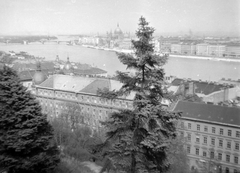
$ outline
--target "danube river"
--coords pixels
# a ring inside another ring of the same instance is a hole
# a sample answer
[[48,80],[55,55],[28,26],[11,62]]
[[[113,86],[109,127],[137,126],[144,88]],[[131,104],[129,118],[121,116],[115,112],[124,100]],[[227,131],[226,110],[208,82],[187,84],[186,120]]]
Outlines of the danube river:
[[[55,60],[57,54],[61,60],[66,60],[69,55],[70,61],[84,63],[99,67],[100,68],[106,70],[108,74],[112,75],[118,70],[122,71],[126,71],[126,67],[120,63],[117,57],[115,52],[111,52],[102,50],[99,50],[82,47],[78,45],[73,46],[52,44],[47,44],[11,45],[12,44],[7,45],[1,44],[0,46],[0,50],[7,52],[12,51],[18,52],[23,51],[27,52],[31,55],[42,57],[45,57],[46,60]],[[171,75],[176,76],[181,78],[185,78],[198,79],[210,81],[217,81],[223,78],[240,79],[240,62],[235,62],[217,61],[211,60],[189,59],[185,58],[169,57],[168,62],[164,67],[166,75]]]

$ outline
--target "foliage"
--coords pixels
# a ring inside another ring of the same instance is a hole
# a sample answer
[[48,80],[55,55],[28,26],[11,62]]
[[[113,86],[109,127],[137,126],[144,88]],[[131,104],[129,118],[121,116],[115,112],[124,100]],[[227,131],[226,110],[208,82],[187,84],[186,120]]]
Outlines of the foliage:
[[53,140],[53,130],[50,124],[48,123],[46,115],[41,113],[41,107],[34,97],[28,92],[26,88],[22,86],[16,72],[5,66],[0,71],[0,128],[0,163],[1,163],[0,167],[8,168],[10,173],[13,172],[46,172],[53,169],[59,161],[59,152]]
[[171,161],[171,166],[167,173],[186,173],[190,172],[190,169],[188,163],[188,158],[187,153],[185,148],[186,144],[186,142],[184,138],[181,138],[181,136],[178,136],[178,137],[172,140],[168,151],[168,154]]
[[[135,75],[130,75],[123,72],[117,72],[117,79],[123,84],[120,90],[115,92],[118,96],[123,95],[127,95],[131,93],[136,93],[133,102],[133,110],[123,109],[111,114],[109,119],[102,124],[107,128],[107,138],[104,144],[96,146],[96,152],[98,151],[102,152],[104,148],[103,156],[106,156],[118,170],[134,173],[137,172],[162,172],[168,169],[170,165],[167,154],[168,149],[172,139],[176,137],[176,129],[173,120],[178,119],[180,113],[170,112],[163,108],[161,104],[162,99],[168,95],[167,91],[163,87],[164,71],[162,67],[167,61],[166,57],[161,57],[154,53],[154,49],[151,43],[154,30],[153,28],[149,27],[144,17],[140,17],[139,27],[136,33],[138,40],[132,42],[135,53],[134,55],[130,54],[118,53],[118,57],[123,64],[128,68],[136,71]],[[103,91],[99,92],[101,96],[107,95]],[[110,92],[110,96],[114,95]]]
[[89,127],[84,124],[84,118],[80,108],[77,104],[70,103],[66,103],[65,108],[60,115],[52,120],[52,125],[54,129],[55,140],[57,141],[58,146],[60,146],[63,151],[64,154],[73,157],[78,160],[83,161],[89,160],[92,156],[93,155],[89,152],[91,149],[91,145],[95,144],[100,143],[101,139],[101,138],[98,134],[93,132]]

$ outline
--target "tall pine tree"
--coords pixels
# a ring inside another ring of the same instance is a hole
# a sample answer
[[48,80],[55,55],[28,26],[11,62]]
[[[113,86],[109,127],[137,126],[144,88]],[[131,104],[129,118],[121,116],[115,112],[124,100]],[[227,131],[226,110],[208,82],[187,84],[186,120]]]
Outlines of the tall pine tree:
[[48,123],[46,115],[41,113],[41,107],[34,97],[23,87],[16,73],[9,68],[4,66],[0,71],[0,142],[0,168],[5,168],[9,173],[26,172],[24,173],[31,172],[31,173],[38,172],[47,172],[53,169],[59,161],[59,152],[56,145],[54,143],[53,134],[53,130],[50,124]]
[[135,75],[130,75],[123,72],[117,72],[117,78],[123,85],[120,90],[115,92],[104,90],[99,90],[98,94],[103,97],[113,99],[121,95],[127,95],[131,93],[135,93],[135,97],[133,101],[133,109],[129,110],[125,109],[112,113],[107,121],[103,123],[107,130],[107,139],[105,143],[96,147],[97,152],[105,147],[110,147],[102,154],[109,158],[118,169],[131,173],[146,172],[164,172],[169,168],[170,164],[167,154],[167,151],[172,139],[176,137],[176,129],[173,121],[179,118],[179,113],[170,112],[163,108],[161,101],[168,95],[163,86],[164,80],[164,71],[162,67],[167,61],[167,57],[162,57],[154,53],[154,48],[152,41],[154,30],[151,26],[150,28],[147,21],[141,16],[138,30],[135,32],[138,39],[132,42],[135,53],[133,55],[129,54],[119,53],[118,57],[123,64],[129,69],[135,70]]

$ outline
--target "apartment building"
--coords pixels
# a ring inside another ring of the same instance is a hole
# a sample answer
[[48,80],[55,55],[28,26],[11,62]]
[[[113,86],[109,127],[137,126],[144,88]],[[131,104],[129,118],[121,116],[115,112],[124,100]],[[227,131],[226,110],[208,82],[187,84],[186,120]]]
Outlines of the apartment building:
[[201,55],[208,56],[208,44],[197,44],[196,47],[196,53],[197,55]]
[[179,101],[175,106],[174,111],[181,111],[182,113],[181,121],[179,124],[179,132],[181,136],[186,138],[187,142],[186,146],[190,162],[191,170],[195,169],[199,171],[197,172],[236,173],[240,171],[240,109],[235,107],[230,107],[207,104],[192,102],[183,101]]
[[226,56],[240,58],[240,45],[227,45],[225,53]]
[[208,55],[211,56],[223,57],[225,55],[226,47],[225,45],[208,45]]
[[196,45],[192,44],[184,43],[186,44],[181,44],[181,54],[194,55],[196,54]]
[[171,44],[171,53],[180,54],[181,52],[181,44]]

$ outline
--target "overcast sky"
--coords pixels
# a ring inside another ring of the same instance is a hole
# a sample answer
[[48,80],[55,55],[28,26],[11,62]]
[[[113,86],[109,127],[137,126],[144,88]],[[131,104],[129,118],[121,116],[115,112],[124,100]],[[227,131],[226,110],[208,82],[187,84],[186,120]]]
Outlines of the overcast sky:
[[240,0],[0,0],[0,34],[33,34],[37,33],[42,34],[76,34],[105,33],[116,28],[117,23],[119,23],[121,30],[134,33],[140,16],[144,16],[156,30],[157,33],[170,33],[189,32],[190,30],[194,33],[200,32],[237,34],[240,35]]

